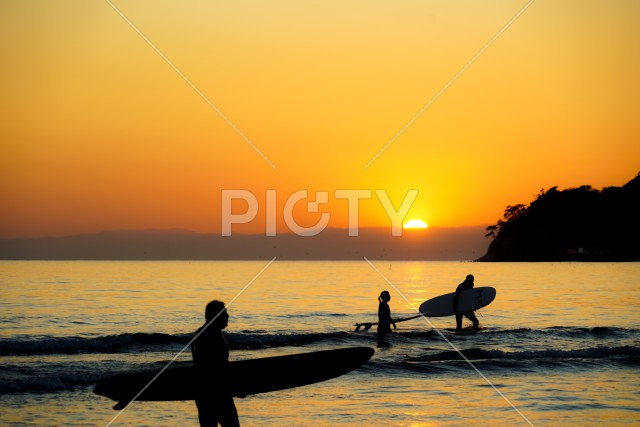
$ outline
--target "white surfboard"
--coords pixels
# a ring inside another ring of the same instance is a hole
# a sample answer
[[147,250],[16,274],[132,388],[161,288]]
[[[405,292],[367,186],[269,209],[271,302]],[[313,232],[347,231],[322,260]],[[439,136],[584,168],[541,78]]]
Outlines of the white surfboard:
[[[463,313],[477,310],[486,306],[492,302],[496,296],[496,289],[492,287],[477,287],[465,290],[461,292],[458,302],[458,312]],[[441,317],[454,315],[453,304],[453,299],[454,293],[450,293],[427,300],[419,306],[419,312],[428,317]]]

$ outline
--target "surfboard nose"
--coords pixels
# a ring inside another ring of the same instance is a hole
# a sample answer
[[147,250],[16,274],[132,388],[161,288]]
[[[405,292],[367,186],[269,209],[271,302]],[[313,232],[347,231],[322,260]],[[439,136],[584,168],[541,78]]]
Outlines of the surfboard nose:
[[[356,348],[352,348],[356,353],[357,351],[361,359],[361,361],[360,365],[361,365],[367,362],[375,353],[375,352],[374,348],[368,347],[354,347]],[[354,359],[356,358],[355,356]]]

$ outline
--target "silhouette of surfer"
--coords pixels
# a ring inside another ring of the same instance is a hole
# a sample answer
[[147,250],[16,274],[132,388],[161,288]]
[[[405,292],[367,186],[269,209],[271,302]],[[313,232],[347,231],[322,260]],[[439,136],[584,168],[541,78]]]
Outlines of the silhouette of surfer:
[[200,425],[202,427],[215,427],[219,424],[223,427],[234,427],[239,426],[238,414],[233,400],[230,381],[228,377],[229,353],[226,343],[222,335],[222,331],[228,324],[229,316],[223,302],[214,300],[207,304],[205,311],[206,323],[195,332],[199,335],[192,345],[192,354],[198,385],[196,403]]
[[463,313],[459,313],[457,309],[459,297],[461,292],[468,289],[472,289],[474,286],[474,276],[470,274],[466,276],[464,281],[458,285],[454,294],[453,301],[453,310],[455,314],[456,318],[456,331],[461,331],[462,327],[462,320],[463,316],[473,322],[473,330],[476,331],[479,329],[479,322],[473,311]]
[[391,332],[391,324],[395,330],[396,329],[396,325],[393,321],[388,303],[391,299],[390,295],[388,291],[383,290],[378,298],[379,302],[378,315],[378,321],[377,332],[379,337],[382,337]]

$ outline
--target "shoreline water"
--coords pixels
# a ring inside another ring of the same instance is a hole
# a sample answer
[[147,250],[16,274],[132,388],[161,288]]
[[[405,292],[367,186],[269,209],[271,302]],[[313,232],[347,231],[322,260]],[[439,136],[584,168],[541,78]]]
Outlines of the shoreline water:
[[[281,262],[274,262],[229,308],[231,319],[226,335],[233,360],[351,346],[371,346],[377,350],[372,359],[356,371],[321,384],[236,399],[242,425],[358,426],[380,422],[390,425],[527,425],[497,392],[439,335],[443,335],[536,425],[627,425],[640,422],[640,320],[634,310],[640,302],[640,264],[532,263],[408,262],[374,263],[389,281],[413,304],[452,290],[461,275],[474,272],[478,285],[493,285],[499,291],[495,301],[480,312],[481,332],[455,334],[453,318],[418,319],[401,323],[381,348],[373,331],[354,332],[353,323],[376,320],[377,296],[382,288],[390,290],[392,314],[400,318],[413,310],[397,291],[365,262]],[[265,262],[29,262],[0,262],[3,316],[0,322],[0,385],[0,422],[4,425],[105,425],[115,414],[112,401],[92,394],[93,384],[107,375],[145,368],[159,369],[184,347],[201,322],[204,303],[213,297],[229,301],[264,267]],[[190,402],[137,402],[113,425],[197,425],[195,406]],[[177,367],[190,363],[189,353],[177,359]]]

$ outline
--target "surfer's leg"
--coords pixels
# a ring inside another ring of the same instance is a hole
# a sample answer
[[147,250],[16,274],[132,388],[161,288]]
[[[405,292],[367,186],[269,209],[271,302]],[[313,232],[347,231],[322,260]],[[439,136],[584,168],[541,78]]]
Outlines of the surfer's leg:
[[470,313],[465,313],[465,317],[471,321],[472,321],[473,325],[473,330],[478,330],[479,328],[479,322],[474,312],[468,312]]
[[217,427],[218,423],[217,410],[215,401],[212,401],[208,399],[196,399],[196,405],[198,410],[198,414],[199,422],[201,427]]
[[461,314],[456,314],[456,331],[460,331],[462,328],[462,321],[463,315]]
[[391,332],[391,328],[389,324],[381,323],[380,323],[377,328],[377,333],[379,337],[383,337],[387,334]]
[[238,427],[240,426],[236,407],[232,397],[230,396],[226,396],[221,398],[219,409],[219,419],[221,427]]

